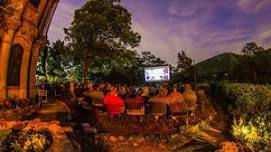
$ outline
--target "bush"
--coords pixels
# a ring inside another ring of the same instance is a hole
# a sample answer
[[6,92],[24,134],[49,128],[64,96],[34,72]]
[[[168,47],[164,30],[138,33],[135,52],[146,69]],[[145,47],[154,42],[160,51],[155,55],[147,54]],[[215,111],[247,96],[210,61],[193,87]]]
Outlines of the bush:
[[37,104],[38,102],[39,101],[35,98],[30,99],[18,98],[10,99],[12,98],[8,98],[6,99],[5,99],[1,101],[0,102],[0,111],[4,111],[14,109],[24,108],[25,107]]
[[265,85],[242,84],[239,83],[222,83],[218,84],[212,85],[213,94],[224,106],[228,107],[229,112],[233,115],[242,116],[240,115],[247,114],[253,114],[261,113],[264,111],[269,111],[271,106],[271,86]]
[[243,117],[240,118],[238,123],[233,125],[232,128],[233,128],[232,133],[235,138],[244,143],[251,149],[258,151],[264,150],[265,151],[271,151],[271,112],[265,112],[267,113],[260,114],[256,116],[252,117],[247,116],[245,117],[247,118]]
[[31,129],[29,130],[20,130],[22,131],[16,130],[12,130],[12,131],[8,136],[1,144],[0,151],[7,152],[15,151],[26,152],[30,152],[28,151],[35,152],[42,152],[46,150],[51,145],[53,141],[52,136],[49,130],[47,129],[43,129],[39,131],[35,131]]
[[271,138],[271,114],[270,110],[271,100],[271,86],[269,85],[239,84],[241,83],[222,83],[218,84],[212,85],[213,94],[223,106],[227,108],[228,112],[234,117],[234,120],[239,120],[234,122],[232,128],[232,134],[235,138],[244,143],[250,148],[257,151],[261,151],[262,150],[267,151],[271,151]]

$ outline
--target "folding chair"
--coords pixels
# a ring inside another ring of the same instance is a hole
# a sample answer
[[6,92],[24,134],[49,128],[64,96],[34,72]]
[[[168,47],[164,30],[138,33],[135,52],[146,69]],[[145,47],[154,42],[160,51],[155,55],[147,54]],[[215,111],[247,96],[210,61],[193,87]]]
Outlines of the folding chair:
[[55,98],[61,97],[61,94],[58,94],[57,89],[54,89]]
[[158,121],[159,117],[164,116],[167,114],[167,105],[162,103],[152,103],[152,114],[155,118],[156,121]]
[[39,102],[45,103],[48,102],[47,91],[48,90],[38,89],[38,94]]

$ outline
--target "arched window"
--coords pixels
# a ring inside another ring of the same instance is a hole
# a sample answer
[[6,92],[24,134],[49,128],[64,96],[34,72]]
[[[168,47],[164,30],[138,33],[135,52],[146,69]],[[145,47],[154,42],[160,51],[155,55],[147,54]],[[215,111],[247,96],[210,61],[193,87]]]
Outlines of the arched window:
[[40,0],[29,0],[30,3],[36,8],[38,8],[40,3]]
[[17,44],[16,44],[11,47],[9,61],[8,67],[7,84],[9,86],[20,86],[20,74],[22,62],[23,53],[23,49],[21,45]]

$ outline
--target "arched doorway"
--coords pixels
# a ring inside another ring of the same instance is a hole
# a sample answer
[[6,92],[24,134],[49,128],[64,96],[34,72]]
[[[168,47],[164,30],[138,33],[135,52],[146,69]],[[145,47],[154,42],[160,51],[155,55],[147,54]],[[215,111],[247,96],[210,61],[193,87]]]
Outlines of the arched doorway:
[[21,45],[19,44],[15,44],[11,46],[9,61],[8,66],[8,70],[7,85],[8,87],[12,86],[13,87],[19,87],[20,85],[20,77],[22,61],[23,53],[23,49]]
[[[35,81],[37,59],[39,50],[46,44],[48,28],[50,24],[53,15],[59,0],[20,0],[16,1],[8,0],[8,3],[4,0],[4,3],[0,3],[1,7],[0,8],[0,35],[2,43],[0,49],[0,101],[11,96],[16,95],[17,98],[28,98],[35,97],[36,91],[36,79]],[[9,21],[13,24],[2,24],[8,21]]]

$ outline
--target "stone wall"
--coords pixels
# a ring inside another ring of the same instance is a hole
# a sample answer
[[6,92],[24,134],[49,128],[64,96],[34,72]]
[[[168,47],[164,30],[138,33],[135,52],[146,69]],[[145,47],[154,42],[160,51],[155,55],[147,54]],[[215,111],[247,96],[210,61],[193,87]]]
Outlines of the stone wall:
[[[29,98],[35,96],[36,92],[36,67],[39,51],[41,47],[43,47],[47,39],[47,34],[51,19],[55,10],[59,0],[41,0],[38,6],[36,7],[27,0],[7,0],[7,2],[0,6],[0,61],[0,100],[10,97],[25,98]],[[8,66],[11,46],[15,44],[19,44],[23,49],[22,62],[20,72],[20,86],[7,86],[8,70]]]

